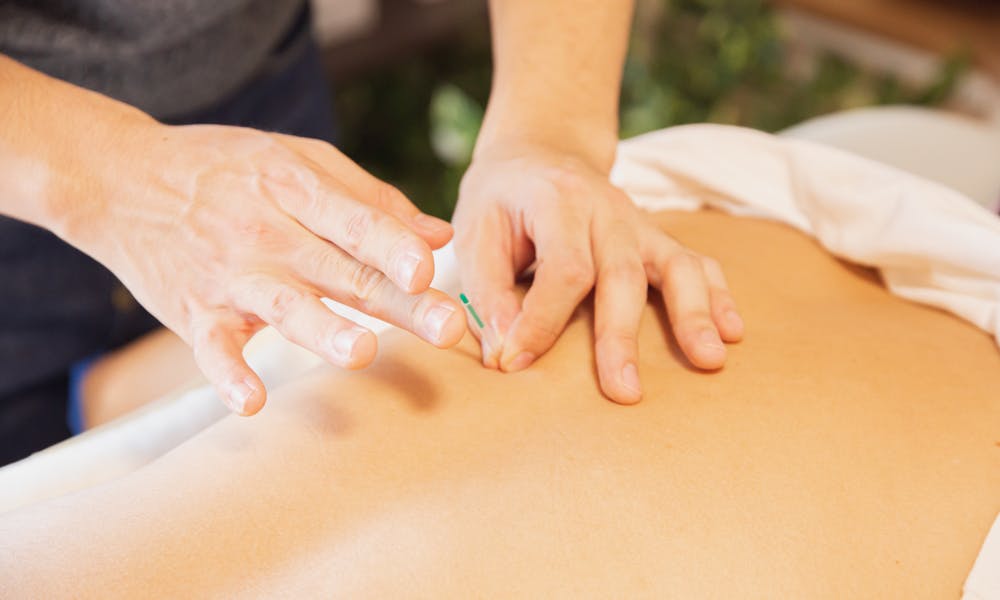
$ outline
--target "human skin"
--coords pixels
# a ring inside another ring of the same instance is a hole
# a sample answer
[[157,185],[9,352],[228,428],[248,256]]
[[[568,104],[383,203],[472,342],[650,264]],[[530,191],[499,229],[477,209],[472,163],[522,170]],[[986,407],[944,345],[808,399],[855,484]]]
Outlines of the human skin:
[[531,368],[510,376],[479,368],[479,350],[470,338],[449,351],[429,352],[409,334],[384,335],[380,357],[362,378],[325,368],[283,389],[253,421],[229,418],[147,467],[106,485],[0,516],[0,583],[13,597],[256,596],[319,597],[668,597],[955,598],[1000,504],[1000,355],[989,335],[952,316],[889,296],[871,272],[844,265],[800,234],[778,224],[705,213],[657,215],[658,224],[730,265],[730,280],[753,327],[724,370],[708,373],[692,368],[674,344],[664,344],[666,313],[654,302],[645,308],[639,340],[647,400],[627,408],[604,401],[592,368],[592,311],[581,307],[560,342]]
[[[254,414],[264,405],[267,390],[241,354],[252,334],[270,324],[291,340],[339,366],[358,369],[370,363],[377,350],[373,333],[327,310],[319,299],[329,297],[416,333],[438,348],[458,342],[464,317],[456,301],[429,287],[433,272],[431,252],[452,237],[451,225],[421,213],[397,190],[371,176],[325,142],[224,126],[164,126],[133,108],[45,76],[0,55],[0,213],[45,227],[107,266],[152,314],[192,347],[197,364],[235,413]],[[459,251],[468,288],[505,343],[487,352],[486,364],[516,371],[551,347],[573,309],[597,282],[600,382],[611,400],[634,403],[641,397],[634,336],[648,281],[689,300],[675,326],[682,348],[695,363],[714,369],[725,361],[724,341],[737,340],[743,327],[715,264],[698,260],[660,283],[656,263],[687,251],[670,238],[641,224],[634,206],[606,179],[617,140],[617,99],[632,3],[624,0],[494,0],[491,4],[497,69],[487,115],[458,205]],[[521,312],[512,290],[515,275],[537,258],[538,275]]]
[[460,306],[445,294],[428,288],[434,271],[431,250],[443,246],[453,235],[450,224],[419,212],[400,192],[371,176],[325,142],[229,126],[166,126],[128,105],[54,79],[0,56],[0,128],[0,213],[46,228],[110,268],[142,305],[192,347],[198,365],[235,412],[252,415],[265,403],[264,385],[243,359],[242,349],[253,333],[267,325],[338,366],[358,368],[371,362],[377,347],[373,333],[331,313],[319,299],[325,295],[401,326],[442,348],[457,342],[465,328]]
[[[483,364],[506,371],[522,370],[551,348],[576,307],[593,290],[595,294],[595,352],[601,390],[616,403],[637,403],[642,397],[636,336],[648,285],[684,297],[680,313],[674,313],[675,332],[680,348],[693,363],[704,368],[720,368],[726,360],[725,342],[738,341],[744,327],[717,263],[700,259],[685,262],[686,249],[661,230],[649,226],[623,192],[608,182],[618,140],[618,100],[633,7],[633,0],[492,0],[490,6],[494,58],[493,87],[471,164],[462,181],[455,217],[456,249],[464,289],[502,346],[494,349],[483,338]],[[514,285],[520,273],[535,263],[534,279],[523,300]],[[663,272],[662,263],[678,255],[681,267]]]

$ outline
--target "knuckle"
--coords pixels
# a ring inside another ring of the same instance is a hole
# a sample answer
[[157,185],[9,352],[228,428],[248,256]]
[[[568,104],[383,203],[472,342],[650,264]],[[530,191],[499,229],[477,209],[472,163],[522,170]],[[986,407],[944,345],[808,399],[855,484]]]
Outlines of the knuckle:
[[307,147],[318,153],[339,153],[334,145],[324,140],[313,138],[296,138],[296,142],[301,144],[305,147]]
[[325,279],[331,275],[339,272],[343,268],[342,255],[337,251],[330,247],[325,245],[315,248],[304,248],[299,262],[308,269],[308,275],[321,280]]
[[722,273],[722,266],[717,259],[709,256],[702,256],[700,257],[704,270],[715,273]]
[[569,287],[575,289],[589,289],[593,287],[595,283],[595,275],[592,269],[584,267],[579,267],[567,271],[564,276],[564,280]]
[[635,334],[627,331],[619,324],[606,323],[596,329],[595,350],[600,354],[610,353],[616,351],[631,351],[636,347],[637,343]]
[[720,314],[732,309],[735,309],[735,301],[733,297],[728,291],[720,289],[715,289],[710,292],[710,299],[713,312]]
[[254,220],[236,224],[236,232],[242,242],[252,246],[269,245],[276,237],[276,233],[274,229],[262,221]]
[[377,205],[388,209],[404,207],[410,205],[410,201],[399,189],[392,185],[384,182],[379,182],[376,187],[374,201]]
[[551,167],[547,173],[547,177],[560,189],[567,192],[581,192],[588,189],[588,182],[579,165],[574,162],[566,162],[557,166]]
[[224,328],[219,325],[214,325],[205,328],[195,333],[192,351],[194,361],[205,374],[211,378],[224,378],[233,370],[232,361],[225,353],[227,333]]
[[580,257],[576,257],[561,262],[557,267],[557,275],[562,283],[567,286],[574,289],[588,289],[594,286],[596,276],[592,265],[587,261]]
[[419,252],[423,243],[418,236],[411,231],[404,228],[390,228],[385,232],[384,237],[388,250],[386,253],[387,260],[391,261],[400,256],[405,252]]
[[692,308],[683,313],[678,316],[678,323],[675,328],[678,338],[685,339],[696,339],[702,330],[709,329],[714,329],[714,322],[707,307],[702,308]]
[[353,252],[359,249],[365,242],[376,225],[377,216],[375,212],[366,207],[359,207],[351,212],[346,221],[345,226],[345,238],[346,250]]
[[674,254],[667,258],[665,264],[665,270],[668,279],[673,279],[684,275],[701,266],[699,259],[689,252],[683,251]]
[[213,325],[202,330],[199,334],[197,340],[197,344],[203,351],[212,348],[217,348],[222,345],[226,337],[226,333],[223,327],[217,325]]
[[373,301],[379,294],[385,284],[386,280],[385,276],[377,269],[368,265],[359,263],[350,275],[350,293],[354,301],[359,304],[366,305]]
[[198,323],[194,323],[191,328],[191,345],[195,357],[203,356],[215,348],[218,348],[223,341],[225,332],[221,325],[216,322],[204,322]]
[[645,289],[650,284],[643,269],[634,269],[630,268],[617,271],[615,277],[620,284],[630,289]]
[[547,346],[552,344],[559,336],[562,332],[562,327],[557,323],[550,320],[536,317],[525,317],[527,329],[531,334],[531,338],[537,340],[541,346]]
[[643,287],[648,285],[645,269],[641,261],[636,255],[635,257],[623,258],[607,262],[602,267],[600,278],[605,279],[609,279],[617,283],[634,288]]
[[415,327],[422,322],[425,317],[436,303],[426,294],[423,299],[416,301],[410,302],[407,311],[407,316],[408,322],[411,326]]
[[280,326],[287,322],[290,316],[302,302],[304,297],[302,293],[294,288],[287,287],[283,287],[271,295],[267,309],[268,313],[267,317],[269,322],[276,326]]

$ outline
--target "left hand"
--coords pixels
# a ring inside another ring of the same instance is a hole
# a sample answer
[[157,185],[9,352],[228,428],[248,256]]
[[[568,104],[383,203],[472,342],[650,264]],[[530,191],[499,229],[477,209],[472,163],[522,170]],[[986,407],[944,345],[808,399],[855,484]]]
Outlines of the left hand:
[[[611,184],[606,173],[572,153],[532,143],[518,145],[508,143],[479,151],[462,181],[454,223],[461,278],[467,294],[501,341],[502,348],[491,348],[483,341],[484,365],[512,372],[526,368],[554,344],[577,306],[595,288],[596,359],[602,391],[613,401],[625,404],[639,402],[642,393],[638,375],[637,334],[649,284],[661,290],[673,330],[682,351],[695,366],[705,369],[720,369],[726,358],[725,342],[740,341],[744,328],[718,262],[689,250],[644,220],[641,212],[622,191]],[[516,278],[533,263],[537,264],[532,285],[521,303],[514,289]]]

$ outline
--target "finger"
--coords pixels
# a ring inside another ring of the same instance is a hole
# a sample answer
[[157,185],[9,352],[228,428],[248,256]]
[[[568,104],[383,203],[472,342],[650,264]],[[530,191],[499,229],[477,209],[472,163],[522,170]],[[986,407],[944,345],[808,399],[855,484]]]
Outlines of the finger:
[[641,399],[642,392],[638,374],[638,350],[637,337],[643,308],[646,302],[648,283],[634,235],[629,235],[630,229],[621,224],[598,246],[595,257],[598,271],[595,295],[595,347],[598,372],[601,388],[610,400],[623,404],[635,404]]
[[407,197],[394,187],[373,176],[329,143],[319,140],[278,134],[279,138],[284,144],[318,165],[328,174],[344,184],[355,196],[392,215],[411,228],[434,250],[443,246],[451,239],[453,232],[451,225],[446,221],[421,212]]
[[466,329],[461,307],[451,297],[433,288],[421,294],[408,294],[401,290],[379,270],[361,263],[339,250],[317,240],[314,244],[303,244],[302,253],[294,263],[298,274],[324,295],[343,304],[412,332],[436,346],[443,348],[450,347],[460,340]]
[[721,369],[726,357],[726,350],[712,319],[708,286],[699,257],[681,249],[663,257],[655,267],[659,272],[662,293],[672,328],[682,351],[695,366],[704,369]]
[[506,213],[499,211],[480,219],[457,239],[455,247],[463,290],[490,331],[484,334],[469,314],[469,328],[481,342],[483,364],[490,368],[499,368],[503,342],[509,329],[519,310],[519,299],[514,289],[515,277],[511,244],[511,227]]
[[724,342],[738,342],[744,337],[744,323],[736,308],[736,304],[728,286],[720,264],[715,259],[708,257],[702,257],[702,266],[709,288],[710,301],[712,317]]
[[212,383],[223,402],[232,412],[245,416],[256,414],[263,406],[266,400],[266,392],[264,384],[246,362],[242,354],[243,348],[250,337],[250,333],[238,327],[227,326],[227,318],[213,318],[194,328],[192,345],[196,363],[207,379]]
[[313,201],[289,200],[287,208],[304,226],[348,253],[361,262],[376,268],[385,274],[401,289],[410,293],[419,293],[427,290],[434,275],[433,259],[429,245],[394,217],[369,204],[354,199],[344,190],[329,180],[319,188]]
[[361,198],[398,219],[413,230],[433,249],[441,248],[452,239],[453,231],[451,224],[444,220],[422,212],[397,188],[363,172],[367,180],[366,184],[357,188],[355,193]]
[[334,313],[311,291],[266,277],[247,278],[237,285],[239,308],[253,314],[276,329],[288,340],[315,353],[335,365],[350,369],[361,368],[371,363],[376,353],[377,343],[375,335],[370,331]]
[[536,242],[538,263],[533,282],[522,303],[521,311],[512,325],[504,345],[500,368],[508,372],[524,369],[551,347],[562,332],[575,309],[592,288],[595,278],[590,242],[590,232],[587,222],[581,222],[581,215],[566,211],[548,221],[553,225]]

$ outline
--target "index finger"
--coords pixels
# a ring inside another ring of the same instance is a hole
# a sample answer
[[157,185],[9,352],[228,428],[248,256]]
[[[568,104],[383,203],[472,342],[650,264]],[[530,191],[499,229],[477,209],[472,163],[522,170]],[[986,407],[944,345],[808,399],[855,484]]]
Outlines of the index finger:
[[570,210],[550,221],[558,226],[539,233],[536,243],[538,263],[533,282],[522,303],[522,310],[511,326],[500,363],[503,370],[510,372],[524,369],[552,347],[565,328],[573,312],[593,287],[595,279],[589,224],[579,214],[573,215]]
[[481,341],[483,364],[490,368],[498,368],[504,338],[519,309],[519,299],[514,290],[515,278],[509,217],[501,211],[478,219],[467,229],[461,230],[455,241],[455,245],[460,277],[464,291],[493,334],[481,335],[478,325],[470,322],[470,329]]
[[305,227],[315,234],[331,242],[361,262],[380,270],[401,289],[410,294],[420,293],[428,289],[434,274],[433,258],[429,244],[395,217],[375,206],[354,198],[350,191],[328,176],[320,175],[315,189],[305,194],[285,194],[280,201],[284,208]]
[[319,140],[280,134],[275,134],[283,144],[314,162],[320,167],[333,175],[355,194],[377,207],[394,216],[417,233],[434,249],[442,247],[451,239],[453,232],[451,225],[445,220],[423,213],[398,189],[372,175],[329,143]]

